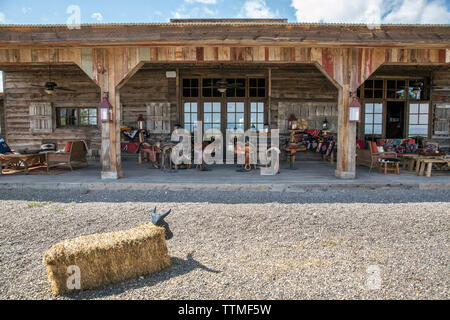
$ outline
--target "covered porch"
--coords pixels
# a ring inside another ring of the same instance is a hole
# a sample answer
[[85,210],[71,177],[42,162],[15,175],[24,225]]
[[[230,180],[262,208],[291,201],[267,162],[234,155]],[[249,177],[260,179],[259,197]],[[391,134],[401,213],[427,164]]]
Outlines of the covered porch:
[[[90,39],[87,33],[74,30],[67,33],[64,26],[35,28],[46,31],[44,38],[32,38],[27,30],[4,28],[4,36],[0,38],[0,68],[6,70],[5,115],[6,138],[23,147],[30,142],[35,144],[44,138],[56,136],[61,149],[68,137],[92,141],[86,146],[100,157],[102,179],[127,178],[126,174],[134,175],[122,153],[124,140],[121,127],[131,130],[139,129],[137,121],[142,114],[146,131],[144,140],[152,145],[169,140],[172,131],[178,125],[188,130],[193,128],[194,120],[203,121],[204,129],[215,128],[223,132],[228,128],[280,130],[280,149],[296,135],[295,128],[290,126],[289,119],[293,116],[313,132],[322,130],[326,121],[329,133],[334,135],[336,144],[334,163],[319,161],[316,165],[331,168],[333,177],[344,179],[360,178],[356,158],[356,139],[361,136],[365,139],[369,128],[373,136],[380,127],[372,110],[372,124],[365,118],[358,124],[350,120],[350,102],[364,81],[379,81],[370,79],[379,68],[385,66],[424,66],[449,68],[450,53],[441,39],[448,39],[448,28],[440,26],[426,27],[413,26],[421,31],[409,34],[405,28],[384,25],[382,30],[368,30],[366,26],[313,26],[291,25],[285,22],[236,22],[201,23],[202,28],[191,22],[177,21],[161,25],[123,26],[85,26],[96,31],[96,39]],[[46,66],[51,66],[58,83],[75,90],[74,94],[60,95],[52,99],[29,88],[38,80],[28,73],[32,68],[39,68],[41,83],[47,80]],[[105,96],[109,98],[111,118],[102,123],[96,107]],[[45,103],[45,119],[29,112],[30,102]],[[365,85],[360,101],[374,107],[375,101],[370,101]],[[403,133],[409,125],[414,132],[423,133],[422,122],[413,127],[405,121]],[[444,72],[437,79],[444,82],[443,91],[447,90],[448,73]],[[428,101],[428,116],[434,113],[431,97]],[[76,75],[76,81],[63,75],[70,66],[70,74]],[[281,173],[269,179],[281,179],[286,163],[282,163]],[[218,85],[225,82],[225,90],[219,94]],[[381,138],[388,138],[384,124]],[[364,104],[362,116],[367,116],[370,107],[366,110]],[[371,89],[374,95],[379,89],[374,84]],[[359,36],[370,32],[372,37],[366,38]],[[45,124],[42,128],[33,127],[36,123]],[[148,171],[143,163],[141,175]],[[433,130],[427,129],[427,137],[431,136]],[[228,27],[221,32],[217,25]],[[446,94],[441,102],[447,106]],[[386,79],[383,89],[392,80]],[[387,113],[380,113],[381,117],[387,118]],[[262,37],[261,32],[267,32],[267,37]],[[178,31],[182,26],[183,38]],[[323,38],[322,34],[329,34],[329,38]],[[22,81],[18,82],[19,70]]]

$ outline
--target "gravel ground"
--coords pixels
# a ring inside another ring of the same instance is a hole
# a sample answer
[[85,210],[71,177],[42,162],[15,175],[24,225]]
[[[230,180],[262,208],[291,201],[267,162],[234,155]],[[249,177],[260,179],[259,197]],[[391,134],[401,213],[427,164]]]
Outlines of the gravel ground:
[[[119,192],[32,191],[2,190],[0,196],[0,299],[52,299],[41,256],[54,242],[85,234],[114,231],[129,228],[148,222],[150,209],[156,204],[161,210],[172,208],[173,212],[167,219],[175,237],[167,242],[172,259],[172,267],[160,272],[101,288],[57,297],[63,299],[349,299],[449,299],[449,235],[450,199],[448,190],[386,189],[387,190],[314,191],[302,193],[220,192],[123,191]],[[367,282],[372,267],[380,269],[381,284],[379,289],[368,289]]]

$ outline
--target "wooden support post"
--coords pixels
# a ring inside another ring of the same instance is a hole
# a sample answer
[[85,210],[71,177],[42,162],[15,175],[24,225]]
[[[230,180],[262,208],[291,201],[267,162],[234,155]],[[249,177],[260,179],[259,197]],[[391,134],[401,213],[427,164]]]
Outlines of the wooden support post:
[[113,121],[108,123],[102,123],[102,170],[101,175],[102,179],[117,179],[122,177],[120,139],[120,116],[121,112],[119,91],[116,87],[115,80],[115,67],[113,49],[99,49],[97,56],[97,67],[99,70],[99,85],[101,89],[101,95],[102,99],[108,92],[109,101],[113,108],[112,117]]
[[354,82],[353,79],[357,76],[352,67],[354,63],[349,51],[350,50],[344,50],[342,60],[342,74],[343,84],[341,88],[339,88],[338,100],[338,136],[337,147],[338,151],[337,160],[337,168],[335,172],[336,177],[342,179],[356,179],[356,123],[349,121],[349,105],[351,90],[350,84]]

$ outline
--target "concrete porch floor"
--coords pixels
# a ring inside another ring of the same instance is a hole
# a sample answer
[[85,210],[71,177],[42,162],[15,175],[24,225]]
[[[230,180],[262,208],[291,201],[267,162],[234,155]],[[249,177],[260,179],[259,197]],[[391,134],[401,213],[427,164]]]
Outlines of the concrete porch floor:
[[334,174],[335,164],[319,160],[315,161],[296,161],[296,170],[289,170],[287,163],[281,162],[281,172],[274,176],[262,176],[259,169],[248,172],[237,172],[237,166],[231,165],[219,165],[211,166],[212,171],[199,171],[195,169],[181,169],[174,173],[168,173],[155,168],[149,163],[145,162],[140,166],[135,158],[124,158],[122,166],[124,177],[118,180],[101,180],[101,167],[98,161],[91,162],[89,167],[77,169],[72,172],[68,171],[62,174],[54,175],[41,174],[37,175],[13,174],[5,174],[0,177],[0,188],[37,188],[58,189],[77,188],[114,190],[121,189],[157,189],[190,190],[196,189],[233,190],[288,191],[300,191],[313,188],[324,189],[334,187],[353,188],[364,187],[369,188],[392,187],[441,188],[450,189],[450,171],[437,171],[435,175],[430,178],[423,176],[418,176],[413,172],[402,170],[400,175],[378,173],[375,168],[370,174],[367,167],[357,167],[357,178],[352,180],[337,179]]

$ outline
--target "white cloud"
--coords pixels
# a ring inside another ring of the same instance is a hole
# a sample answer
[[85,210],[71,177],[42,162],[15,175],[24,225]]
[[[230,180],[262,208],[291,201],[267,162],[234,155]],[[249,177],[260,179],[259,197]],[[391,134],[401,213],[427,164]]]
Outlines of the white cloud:
[[389,23],[408,23],[431,24],[446,24],[450,23],[450,12],[446,5],[445,1],[437,0],[429,2],[425,0],[405,0],[403,1],[397,1],[394,6],[391,12],[384,17],[384,22]]
[[182,19],[203,18],[209,18],[212,16],[216,16],[220,13],[219,12],[218,10],[212,10],[206,7],[207,6],[188,8],[182,4],[176,11],[172,12],[171,13],[173,18],[178,19]]
[[275,12],[275,13],[270,10],[265,1],[266,0],[247,0],[244,4],[239,15],[240,17],[253,18],[273,18],[277,16],[278,15],[278,11]]
[[5,24],[6,22],[6,18],[4,13],[2,12],[0,12],[0,24]]
[[22,7],[22,9],[21,9],[24,14],[26,14],[30,12],[31,12],[32,8],[30,7]]
[[291,4],[295,9],[298,22],[326,22],[349,23],[390,23],[403,24],[412,23],[416,24],[423,23],[439,23],[446,24],[450,23],[450,13],[444,0],[383,0],[352,0],[352,2],[339,0],[292,0]]
[[103,19],[103,17],[101,13],[93,13],[91,16],[91,18],[96,20],[98,21],[102,21]]
[[217,0],[185,0],[185,2],[190,3],[194,3],[198,2],[196,3],[209,4],[216,4],[217,2]]

